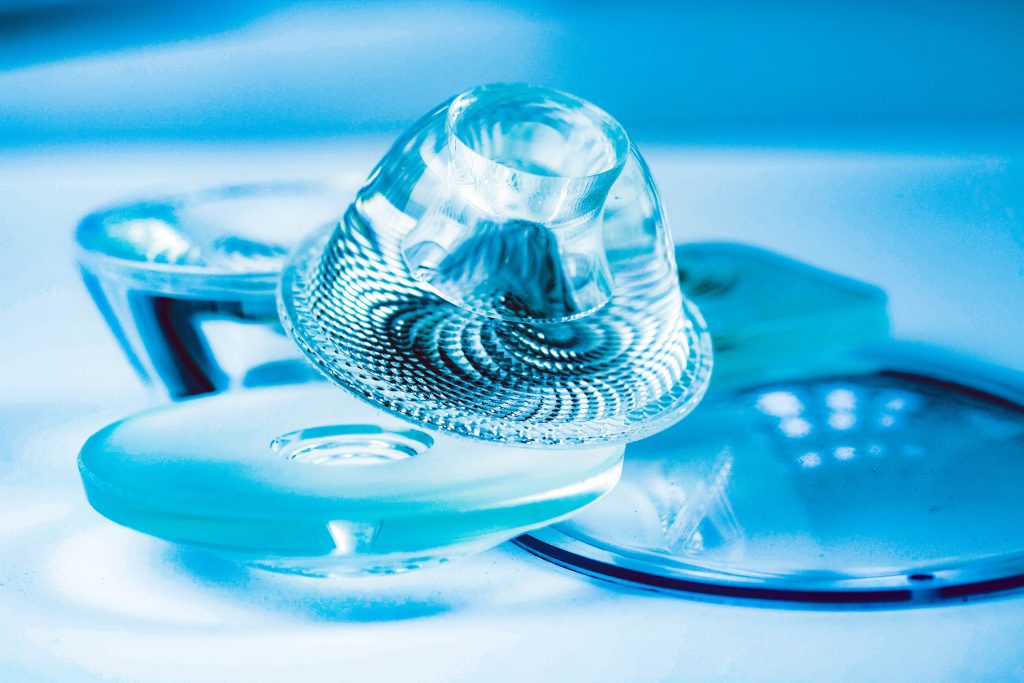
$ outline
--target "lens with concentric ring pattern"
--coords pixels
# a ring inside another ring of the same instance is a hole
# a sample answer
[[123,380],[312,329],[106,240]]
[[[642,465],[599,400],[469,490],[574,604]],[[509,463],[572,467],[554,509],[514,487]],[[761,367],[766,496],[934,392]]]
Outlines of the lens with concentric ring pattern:
[[685,416],[700,400],[710,378],[711,343],[700,313],[680,293],[672,242],[648,168],[617,122],[598,108],[570,95],[537,87],[500,85],[475,88],[436,108],[399,139],[372,174],[338,225],[301,246],[284,273],[281,306],[285,327],[316,366],[333,381],[370,402],[419,423],[475,438],[538,446],[571,446],[632,440],[662,429]]

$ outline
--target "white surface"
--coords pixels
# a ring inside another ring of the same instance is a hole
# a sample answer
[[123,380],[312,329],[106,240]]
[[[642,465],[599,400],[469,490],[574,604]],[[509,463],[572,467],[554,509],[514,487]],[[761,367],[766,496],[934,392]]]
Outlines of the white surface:
[[[321,581],[253,572],[119,528],[97,516],[85,503],[74,466],[78,447],[89,433],[148,400],[77,279],[72,257],[71,231],[78,217],[98,205],[136,194],[242,181],[337,177],[355,187],[384,149],[385,141],[269,147],[53,149],[0,157],[0,432],[5,448],[0,453],[0,681],[437,680],[743,680],[1010,680],[1024,678],[1024,596],[912,610],[866,611],[802,611],[689,601],[648,594],[582,578],[508,546],[435,570],[374,580]],[[903,337],[939,342],[1021,369],[1024,363],[1024,244],[1020,163],[997,155],[873,155],[864,153],[654,149],[647,152],[679,238],[748,240],[884,286],[890,291],[896,333]]]

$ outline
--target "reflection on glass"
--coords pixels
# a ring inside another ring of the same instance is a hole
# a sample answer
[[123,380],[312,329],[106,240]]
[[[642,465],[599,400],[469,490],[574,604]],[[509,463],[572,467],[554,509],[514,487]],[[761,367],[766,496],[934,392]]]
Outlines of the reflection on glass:
[[291,246],[313,229],[335,220],[338,212],[336,192],[325,186],[297,183],[235,186],[126,204],[90,214],[81,221],[76,234],[79,262],[88,290],[140,376],[162,388],[174,399],[245,385],[273,384],[312,376],[280,328],[274,294],[282,263]]
[[656,575],[677,572],[706,582],[776,590],[840,592],[855,588],[906,588],[912,576],[932,576],[937,584],[1013,574],[1012,558],[1024,553],[1024,541],[1017,531],[1024,522],[1024,501],[1018,491],[1024,472],[1024,407],[975,389],[910,373],[885,371],[832,378],[807,379],[715,396],[705,401],[692,419],[629,447],[621,487],[602,503],[559,525],[556,533],[639,563]]
[[521,84],[474,87],[437,107],[401,137],[375,169],[338,227],[301,248],[284,275],[282,294],[285,321],[299,346],[336,383],[381,407],[420,423],[480,439],[557,447],[632,440],[661,429],[688,414],[703,395],[710,377],[711,346],[700,314],[680,294],[671,237],[650,172],[618,123],[594,105],[564,93]]

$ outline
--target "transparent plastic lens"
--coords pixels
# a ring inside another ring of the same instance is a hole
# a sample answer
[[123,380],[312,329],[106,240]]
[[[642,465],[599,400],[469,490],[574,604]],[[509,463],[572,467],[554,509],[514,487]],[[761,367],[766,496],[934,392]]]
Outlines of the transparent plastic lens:
[[707,398],[690,419],[628,446],[622,481],[611,495],[569,520],[535,532],[519,542],[541,556],[584,573],[661,590],[804,603],[920,603],[994,592],[1024,585],[1024,544],[1018,532],[1024,511],[1017,484],[1024,472],[1024,378],[950,354],[890,340],[885,293],[874,287],[745,245],[698,243],[678,247],[680,286],[706,313],[716,348],[716,374]]
[[592,105],[566,94],[524,86],[484,86],[458,96],[419,121],[383,158],[337,228],[302,247],[285,274],[282,290],[283,318],[300,347],[326,375],[353,392],[415,421],[475,437],[526,444],[568,445],[634,439],[680,419],[700,400],[710,375],[710,343],[698,312],[680,296],[671,241],[647,167],[616,121]]
[[127,277],[169,293],[198,295],[222,285],[235,292],[245,286],[239,281],[245,277],[249,289],[273,290],[285,258],[296,242],[315,228],[330,222],[341,212],[330,187],[304,183],[279,183],[232,186],[173,196],[143,200],[106,209],[84,217],[76,232],[80,261],[87,267]]
[[277,315],[276,288],[283,262],[290,249],[313,229],[331,224],[338,217],[337,189],[302,182],[224,187],[183,195],[143,200],[86,215],[77,228],[78,259],[87,288],[141,377],[162,387],[172,399],[217,391],[233,386],[276,383],[310,375],[283,333]]
[[[576,560],[608,558],[603,575],[616,577],[617,555],[638,581],[669,589],[784,600],[839,602],[937,600],[1024,585],[1024,542],[1017,531],[1024,518],[1018,483],[1024,471],[1024,414],[1019,387],[1006,397],[958,383],[978,371],[961,360],[908,370],[898,352],[876,358],[880,371],[774,383],[708,398],[692,419],[629,447],[622,483],[605,501],[549,531],[540,532],[539,550],[554,558],[549,545],[576,553]],[[561,561],[575,565],[566,553]]]

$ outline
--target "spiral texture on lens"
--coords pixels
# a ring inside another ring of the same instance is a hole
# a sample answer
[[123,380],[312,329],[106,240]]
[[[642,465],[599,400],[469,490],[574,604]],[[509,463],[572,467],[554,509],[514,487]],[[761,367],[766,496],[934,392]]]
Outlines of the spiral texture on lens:
[[567,446],[638,439],[681,418],[699,402],[710,378],[710,340],[698,311],[684,301],[680,312],[678,296],[660,297],[677,310],[659,312],[649,296],[621,296],[603,310],[578,320],[550,325],[533,325],[476,316],[448,302],[411,277],[400,253],[398,233],[367,224],[356,203],[331,235],[315,237],[297,252],[282,281],[282,320],[301,349],[326,376],[353,393],[413,421],[471,437],[541,446]]

